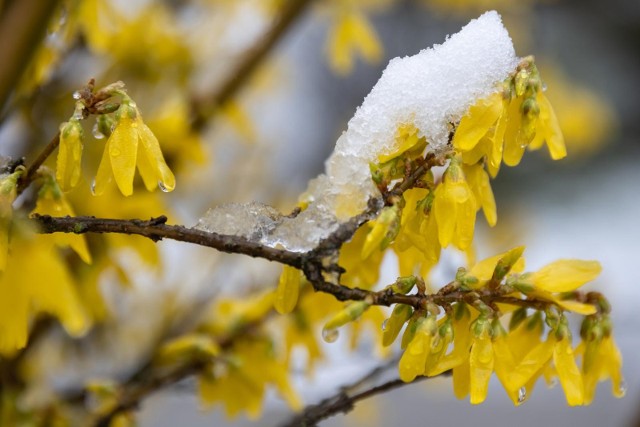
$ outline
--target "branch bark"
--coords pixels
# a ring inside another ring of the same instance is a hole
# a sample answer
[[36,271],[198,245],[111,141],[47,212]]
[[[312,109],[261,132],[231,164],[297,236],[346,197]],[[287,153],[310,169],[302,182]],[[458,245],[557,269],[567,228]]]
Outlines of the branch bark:
[[191,125],[193,130],[200,131],[206,126],[208,119],[212,112],[229,100],[242,88],[265,58],[304,12],[314,0],[289,0],[281,9],[279,17],[275,19],[271,28],[266,32],[264,37],[248,52],[244,56],[235,69],[213,94],[193,98],[192,104],[193,118]]
[[8,6],[8,10],[3,14],[0,24],[0,74],[0,109],[4,106],[12,91],[18,83],[23,73],[45,33],[49,21],[59,3],[59,0],[51,0],[45,1],[35,0],[14,1]]

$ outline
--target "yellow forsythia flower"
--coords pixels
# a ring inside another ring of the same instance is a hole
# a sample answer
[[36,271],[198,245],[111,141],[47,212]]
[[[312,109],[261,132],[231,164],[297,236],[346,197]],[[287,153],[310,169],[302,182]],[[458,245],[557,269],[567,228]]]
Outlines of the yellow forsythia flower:
[[56,178],[63,191],[69,191],[77,185],[81,176],[81,162],[83,147],[83,129],[78,119],[73,118],[68,122],[63,123],[60,127],[59,135],[60,141],[58,152],[56,168]]
[[164,191],[172,191],[175,187],[175,179],[173,174],[166,164],[156,137],[142,120],[140,113],[133,102],[125,99],[117,112],[118,121],[116,127],[107,141],[102,159],[99,166],[93,187],[94,194],[101,195],[113,177],[123,195],[128,196],[133,193],[133,182],[136,165],[146,187],[150,191],[158,186]]
[[431,351],[431,341],[437,330],[437,324],[434,316],[430,316],[418,320],[418,324],[414,335],[403,354],[399,362],[399,374],[401,379],[406,382],[411,382],[419,375],[423,375],[425,371],[427,359]]
[[494,366],[494,353],[492,341],[490,335],[490,328],[487,320],[477,320],[475,325],[471,325],[474,330],[469,358],[469,382],[470,404],[477,404],[482,403],[486,398],[489,382]]
[[473,239],[476,213],[476,203],[458,160],[454,158],[444,174],[443,183],[436,188],[433,208],[437,224],[440,246],[445,247],[452,243],[460,250],[465,250],[469,248]]
[[281,314],[285,314],[291,312],[295,307],[298,300],[301,280],[302,279],[300,270],[289,266],[284,266],[276,291],[274,301],[274,306],[277,312]]
[[624,382],[621,375],[622,357],[611,334],[583,343],[576,349],[576,353],[583,353],[582,370],[584,385],[584,404],[590,404],[595,396],[596,388],[598,382],[603,381],[607,378],[611,378],[613,395],[620,398],[624,396],[626,392]]
[[490,183],[489,176],[482,165],[483,164],[478,163],[470,166],[463,164],[463,171],[472,192],[475,198],[477,208],[482,208],[485,217],[488,223],[491,227],[495,226],[497,220],[496,203]]
[[584,405],[584,392],[582,375],[577,365],[571,341],[571,334],[567,331],[562,333],[562,337],[557,337],[558,333],[554,334],[553,359],[558,376],[566,397],[567,403],[571,406]]
[[531,275],[530,279],[536,289],[548,292],[567,292],[572,291],[593,280],[600,274],[602,268],[599,262],[595,261],[588,261],[573,259],[565,259],[552,262]]
[[354,58],[358,53],[369,62],[374,62],[379,61],[382,55],[382,47],[374,29],[361,13],[354,11],[345,11],[339,15],[330,32],[327,44],[327,49],[330,66],[336,72],[341,75],[346,75],[352,70],[354,62]]

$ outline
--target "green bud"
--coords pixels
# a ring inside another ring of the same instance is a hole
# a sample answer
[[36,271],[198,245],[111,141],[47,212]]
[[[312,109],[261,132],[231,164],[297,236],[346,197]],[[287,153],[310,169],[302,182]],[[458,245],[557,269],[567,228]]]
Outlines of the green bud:
[[385,347],[390,345],[394,342],[404,325],[411,317],[413,313],[413,309],[411,306],[403,304],[396,304],[389,319],[387,319],[383,332],[382,342]]
[[521,257],[525,249],[524,245],[509,250],[497,263],[492,276],[492,280],[498,283],[509,273],[511,269],[515,264]]
[[330,330],[331,329],[335,329],[357,319],[370,307],[370,303],[366,301],[357,301],[348,305],[342,310],[339,312],[325,324],[324,329]]
[[411,291],[417,282],[417,278],[414,276],[406,276],[404,277],[399,277],[394,284],[390,285],[390,289],[395,293],[406,294]]
[[526,90],[527,83],[529,79],[529,72],[525,69],[521,69],[516,75],[514,79],[515,89],[516,96],[523,96]]
[[419,324],[424,321],[424,317],[413,317],[408,322],[402,337],[401,342],[401,349],[406,349],[408,345],[414,337]]

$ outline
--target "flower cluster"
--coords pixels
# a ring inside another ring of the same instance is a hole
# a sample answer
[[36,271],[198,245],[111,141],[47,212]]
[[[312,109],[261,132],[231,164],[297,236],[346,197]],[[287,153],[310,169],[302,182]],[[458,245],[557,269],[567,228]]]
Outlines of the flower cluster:
[[[415,309],[405,304],[397,304],[386,324],[384,344],[391,345],[406,323],[401,345],[405,350],[399,363],[400,378],[408,382],[421,375],[433,376],[452,369],[455,394],[460,398],[470,395],[470,403],[477,404],[485,400],[491,375],[495,373],[515,405],[522,403],[542,375],[549,381],[556,376],[560,381],[569,405],[590,404],[598,381],[611,377],[615,396],[625,394],[621,376],[621,358],[612,337],[606,300],[598,293],[580,294],[575,290],[595,278],[600,272],[600,265],[594,261],[563,260],[552,263],[533,273],[518,273],[523,268],[521,247],[503,254],[484,260],[468,271],[460,269],[457,279],[438,293],[424,298],[424,308]],[[582,325],[583,342],[574,350],[565,310],[587,315]],[[505,312],[512,314],[508,332],[499,320]],[[438,305],[445,307],[445,314],[440,317]],[[583,360],[580,368],[577,361],[580,356]]]
[[[127,94],[122,83],[118,82],[94,92],[92,84],[73,95],[77,99],[75,112],[68,122],[63,123],[60,127],[59,140],[59,150],[56,168],[56,178],[62,190],[69,191],[79,184],[82,173],[81,164],[83,148],[84,133],[80,122],[90,114],[98,115],[93,132],[95,139],[102,139],[108,136],[105,146],[103,156],[91,188],[95,195],[102,194],[109,183],[114,179],[120,192],[126,196],[133,194],[134,173],[137,168],[147,189],[151,191],[158,187],[165,191],[172,191],[175,186],[175,178],[165,161],[158,140],[142,119],[140,112],[135,103]],[[113,102],[112,98],[118,96],[122,99],[119,104]]]

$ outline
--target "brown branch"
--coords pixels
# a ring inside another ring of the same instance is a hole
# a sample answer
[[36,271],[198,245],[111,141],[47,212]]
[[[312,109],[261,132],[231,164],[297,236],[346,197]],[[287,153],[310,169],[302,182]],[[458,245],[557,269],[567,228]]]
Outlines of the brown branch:
[[38,170],[59,145],[60,141],[60,132],[58,132],[40,153],[34,162],[27,168],[26,172],[19,181],[17,189],[17,194],[20,194],[29,186],[36,176]]
[[[323,400],[318,404],[308,406],[300,413],[287,422],[281,425],[281,427],[310,427],[315,426],[321,421],[340,413],[346,414],[354,409],[356,403],[374,396],[385,393],[410,384],[414,384],[429,378],[436,378],[421,376],[416,378],[413,382],[407,383],[399,379],[391,380],[379,385],[358,393],[350,394],[350,390],[358,388],[364,383],[373,379],[389,367],[387,365],[379,367],[368,373],[351,385],[342,387],[339,392],[334,395]],[[439,376],[450,375],[450,370],[438,375]]]
[[301,268],[304,258],[304,254],[269,247],[240,236],[218,234],[179,225],[166,225],[167,218],[162,216],[148,220],[133,219],[129,220],[110,219],[90,217],[56,217],[35,214],[32,218],[41,233],[47,234],[59,232],[80,234],[87,233],[112,233],[138,235],[148,238],[156,242],[165,238],[213,248],[223,252],[247,255]]
[[60,0],[43,1],[39,0],[21,0],[12,2],[2,17],[0,28],[0,67],[0,109],[4,106],[12,91],[19,82],[24,71],[45,34],[48,23]]
[[272,26],[259,41],[244,57],[221,85],[218,90],[211,94],[195,97],[192,102],[193,119],[191,125],[192,129],[196,131],[202,130],[206,126],[210,113],[233,97],[250,78],[263,60],[303,13],[313,0],[289,0],[281,9],[280,15],[274,21]]

